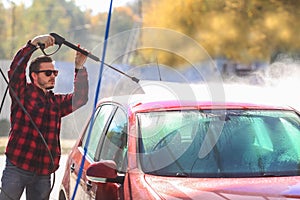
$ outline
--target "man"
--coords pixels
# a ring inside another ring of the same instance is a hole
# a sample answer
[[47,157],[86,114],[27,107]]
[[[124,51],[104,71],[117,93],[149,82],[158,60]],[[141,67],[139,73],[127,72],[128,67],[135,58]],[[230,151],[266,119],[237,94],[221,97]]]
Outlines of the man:
[[88,99],[88,81],[86,68],[83,66],[87,57],[77,51],[75,58],[75,69],[74,92],[69,94],[54,94],[51,90],[55,85],[55,78],[58,74],[50,57],[44,56],[38,57],[31,61],[29,68],[29,76],[32,83],[26,83],[26,70],[27,64],[33,52],[38,49],[38,45],[44,44],[46,48],[55,44],[55,39],[49,35],[40,35],[27,42],[25,46],[18,51],[11,64],[8,74],[10,80],[9,85],[12,100],[11,109],[11,128],[5,154],[6,154],[6,165],[3,171],[0,199],[20,199],[24,189],[26,188],[26,199],[49,199],[49,195],[51,190],[51,174],[58,169],[61,154],[60,147],[60,136],[61,118],[69,114],[84,105]]

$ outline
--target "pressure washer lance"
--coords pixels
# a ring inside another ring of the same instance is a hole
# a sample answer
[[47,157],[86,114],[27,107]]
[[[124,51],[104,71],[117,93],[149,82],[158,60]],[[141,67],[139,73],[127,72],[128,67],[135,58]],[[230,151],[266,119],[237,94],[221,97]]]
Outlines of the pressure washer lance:
[[[139,79],[138,79],[135,77],[131,76],[116,68],[102,61],[96,56],[85,50],[69,42],[59,35],[55,33],[50,33],[51,36],[55,38],[55,44],[59,45],[59,49],[58,47],[59,50],[62,44],[63,44],[85,55],[93,60],[97,62],[103,62],[103,64],[112,69],[129,78],[134,81],[134,82],[139,83]],[[44,51],[45,46],[43,45],[45,44],[39,44],[40,47],[42,51],[45,55],[47,55]]]

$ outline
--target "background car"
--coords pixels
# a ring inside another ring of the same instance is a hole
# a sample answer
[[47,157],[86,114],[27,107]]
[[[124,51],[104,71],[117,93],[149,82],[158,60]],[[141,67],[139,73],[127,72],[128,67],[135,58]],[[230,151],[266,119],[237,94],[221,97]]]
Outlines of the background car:
[[[90,122],[93,121],[83,172],[76,195],[76,199],[212,199],[277,199],[300,198],[300,147],[300,121],[299,112],[288,106],[284,106],[234,101],[199,100],[196,93],[194,99],[189,98],[184,99],[173,93],[173,97],[166,95],[156,96],[145,88],[145,94],[140,94],[107,98],[100,101],[95,112],[94,119],[87,123],[81,136],[76,143],[69,155],[59,197],[59,199],[70,199],[73,193],[89,131]],[[170,85],[160,85],[169,91],[186,91],[178,85],[172,90]],[[200,93],[204,94],[203,90],[198,87]]]

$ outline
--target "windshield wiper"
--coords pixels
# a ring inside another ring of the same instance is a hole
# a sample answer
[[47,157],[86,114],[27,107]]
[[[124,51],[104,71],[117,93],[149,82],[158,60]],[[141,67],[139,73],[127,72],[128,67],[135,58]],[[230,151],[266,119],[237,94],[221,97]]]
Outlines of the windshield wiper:
[[262,172],[262,177],[278,177],[283,176],[281,174],[277,174],[270,172],[264,172],[263,174]]
[[300,172],[299,174],[299,170],[295,170],[297,171],[293,171],[277,172],[266,172],[262,173],[262,176],[265,177],[275,177],[290,176],[299,176]]
[[176,175],[176,177],[188,177],[188,174],[183,172],[177,172]]

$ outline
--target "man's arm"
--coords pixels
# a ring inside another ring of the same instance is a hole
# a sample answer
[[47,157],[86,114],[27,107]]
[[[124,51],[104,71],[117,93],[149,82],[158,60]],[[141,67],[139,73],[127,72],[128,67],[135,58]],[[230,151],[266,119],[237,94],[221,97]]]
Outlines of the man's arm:
[[29,40],[29,42],[17,52],[10,66],[10,68],[8,72],[9,82],[10,92],[11,94],[11,90],[19,97],[23,94],[26,84],[26,71],[27,63],[29,60],[32,54],[37,48],[36,46],[32,45]]
[[[84,66],[85,61],[86,63],[87,56],[77,51],[75,57],[75,79],[74,84],[73,105],[73,110],[75,110],[86,104],[88,100],[88,85],[87,72],[85,67]],[[77,46],[80,47],[80,45]]]
[[76,72],[75,73],[74,90],[72,102],[73,106],[73,110],[75,110],[86,104],[88,100],[88,93],[89,89],[88,80],[88,76],[87,71],[85,67],[81,68],[83,69],[75,69]]
[[57,95],[61,97],[59,105],[60,105],[60,109],[62,117],[67,115],[76,110],[87,103],[88,99],[88,92],[89,88],[88,83],[88,75],[85,67],[81,68],[83,69],[75,69],[74,89],[74,92],[70,94],[64,95]]
[[75,71],[74,88],[74,92],[71,94],[67,95],[63,97],[64,101],[61,105],[62,116],[64,116],[76,110],[87,103],[88,99],[88,93],[89,89],[88,82],[88,76],[86,68],[84,66],[85,60],[86,62],[87,57],[79,52],[76,52],[75,61]]

